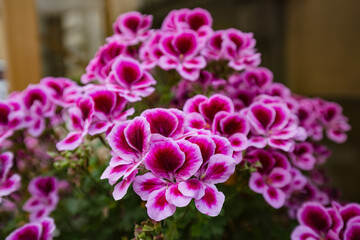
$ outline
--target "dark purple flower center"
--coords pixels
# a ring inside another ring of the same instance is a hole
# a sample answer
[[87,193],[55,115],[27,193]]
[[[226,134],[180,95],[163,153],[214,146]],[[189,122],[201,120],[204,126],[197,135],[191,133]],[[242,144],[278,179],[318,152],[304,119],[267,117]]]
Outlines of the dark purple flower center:
[[321,232],[325,232],[329,228],[329,224],[326,213],[321,209],[317,207],[313,206],[307,206],[304,210],[303,215],[302,217],[305,224],[310,227],[317,231]]
[[199,29],[202,26],[208,24],[208,22],[206,16],[200,13],[196,13],[194,14],[193,14],[188,17],[188,21],[191,29],[195,30],[195,31]]
[[46,102],[46,95],[39,89],[34,89],[29,91],[25,98],[25,105],[28,109],[29,108],[33,105],[35,101],[39,101],[40,103],[44,105]]
[[48,87],[52,88],[54,90],[58,97],[62,96],[63,94],[63,88],[58,84],[52,81],[51,81],[47,83]]
[[324,115],[325,120],[328,122],[330,121],[335,117],[336,113],[336,109],[332,107],[328,108]]
[[15,239],[18,240],[38,240],[39,238],[39,233],[36,227],[32,226],[28,227],[27,227],[21,231],[17,233]]
[[0,107],[0,124],[6,125],[8,122],[8,116],[10,112],[10,108],[8,106],[1,104]]
[[269,126],[271,122],[272,114],[270,110],[262,107],[263,106],[257,106],[252,109],[253,114],[265,130],[266,129],[269,127]]
[[195,49],[195,40],[196,42],[194,35],[190,34],[185,34],[185,33],[176,38],[175,40],[175,44],[174,44],[176,48],[181,55],[186,55]]
[[55,188],[53,179],[49,178],[46,178],[39,180],[36,185],[37,185],[37,188],[42,191],[45,195],[50,195],[48,194],[52,192],[52,190],[53,192]]
[[138,17],[132,16],[134,17],[127,17],[124,23],[125,26],[133,32],[136,33],[139,25],[140,21]]
[[113,107],[114,101],[114,97],[112,93],[110,92],[105,92],[106,91],[96,94],[93,95],[93,99],[95,104],[95,110],[101,112],[102,112],[108,115],[111,111]]

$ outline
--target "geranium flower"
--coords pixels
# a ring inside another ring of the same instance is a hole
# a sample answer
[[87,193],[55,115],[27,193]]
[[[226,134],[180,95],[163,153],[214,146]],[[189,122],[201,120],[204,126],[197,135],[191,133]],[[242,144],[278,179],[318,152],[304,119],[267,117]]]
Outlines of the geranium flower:
[[311,143],[307,142],[303,142],[295,145],[295,149],[291,154],[290,152],[290,157],[294,165],[299,168],[303,170],[312,170],[317,162],[317,161],[314,155],[314,151],[313,146]]
[[166,70],[175,69],[179,73],[182,78],[192,81],[194,81],[199,78],[200,70],[206,66],[206,62],[203,56],[198,56],[201,46],[197,35],[194,31],[190,30],[184,30],[177,33],[164,34],[160,41],[160,48],[164,55],[160,57],[158,64],[162,69]]
[[[291,236],[292,240],[303,240],[309,239],[320,240],[324,239],[329,240],[336,240],[340,239],[339,234],[337,230],[342,227],[343,222],[339,215],[338,211],[333,209],[329,210],[322,206],[321,204],[309,202],[305,203],[298,213],[298,219],[300,223],[300,226],[296,227]],[[333,229],[331,228],[336,227]]]
[[81,96],[77,101],[76,105],[68,110],[70,117],[70,128],[71,130],[65,138],[56,144],[56,146],[59,151],[68,150],[73,150],[76,148],[82,143],[83,139],[87,134],[95,111],[94,106],[94,101],[88,96]]
[[196,177],[180,183],[179,186],[179,191],[184,195],[195,199],[195,207],[202,213],[211,216],[217,216],[220,212],[225,199],[224,194],[218,191],[215,184],[224,182],[234,173],[236,164],[234,159],[232,157],[231,143],[224,138],[217,137],[213,138],[205,135],[190,137],[189,141],[198,145],[201,151],[202,160],[202,164],[195,175]]
[[121,42],[115,41],[110,41],[104,45],[105,46],[100,47],[94,58],[91,60],[86,68],[86,73],[81,76],[81,83],[86,84],[96,80],[100,82],[100,83],[104,83],[109,74],[111,70],[112,65],[116,59],[120,56],[128,56],[127,49],[127,45]]
[[72,106],[76,101],[79,96],[80,92],[80,88],[75,82],[71,80],[66,78],[62,78],[46,77],[41,80],[40,84],[44,86],[44,87],[48,89],[48,96],[53,103],[58,106],[60,106],[64,108]]
[[38,222],[33,222],[26,224],[12,232],[5,240],[52,240],[53,238],[53,234],[56,228],[54,221],[52,218],[46,218]]
[[48,216],[51,212],[55,210],[59,199],[58,194],[58,180],[54,177],[43,177],[39,176],[31,180],[28,186],[28,190],[31,194],[31,198],[27,200],[23,207],[24,211],[30,212],[30,218],[33,222],[44,218]]
[[144,70],[139,62],[131,58],[125,57],[120,57],[116,59],[111,68],[112,69],[106,81],[106,85],[109,90],[116,92],[130,102],[140,101],[142,97],[146,97],[153,93],[155,89],[150,86],[156,84],[156,82],[153,78],[151,74]]
[[[134,180],[136,175],[138,172],[138,167],[143,164],[143,159],[148,150],[151,132],[150,131],[150,126],[144,117],[137,117],[132,120],[116,124],[108,135],[107,139],[113,152],[109,165],[102,174],[101,179],[108,179],[110,184],[113,185],[117,183],[114,188],[113,195],[114,199],[117,200],[121,199],[126,193],[128,188]],[[117,182],[122,178],[122,179],[118,184]]]
[[216,129],[216,126],[214,126],[214,120],[217,114],[221,112],[234,113],[234,107],[231,99],[223,95],[219,94],[215,94],[208,98],[202,95],[197,95],[189,100],[184,104],[183,111],[187,113],[186,118],[186,124],[188,127],[200,129],[202,128],[209,129]]
[[285,192],[281,189],[291,182],[290,165],[287,161],[287,159],[281,156],[273,157],[274,153],[261,149],[250,151],[250,153],[247,156],[247,161],[248,161],[256,166],[256,161],[261,165],[257,169],[257,171],[252,173],[249,181],[249,185],[250,189],[257,193],[262,194],[267,203],[268,203],[274,208],[278,208],[282,207],[285,203],[286,197]]
[[114,35],[112,38],[117,40],[120,42],[126,42],[130,45],[134,45],[145,40],[151,36],[152,32],[150,28],[152,24],[152,15],[144,15],[135,11],[122,14],[118,17],[113,25]]
[[298,126],[294,120],[295,116],[293,116],[287,106],[279,99],[262,95],[259,100],[250,105],[248,109],[244,109],[243,111],[250,123],[253,136],[249,140],[249,145],[259,148],[263,148],[267,145],[287,152],[292,150],[294,146],[294,140],[298,132]]
[[88,134],[93,135],[101,133],[106,132],[113,127],[115,123],[121,121],[125,121],[127,117],[135,113],[133,108],[126,110],[125,109],[127,102],[126,100],[115,93],[108,90],[103,86],[94,85],[90,89],[86,91],[87,93],[92,99],[94,103],[94,114],[91,120],[91,124],[89,127]]
[[53,116],[55,110],[55,106],[50,100],[48,91],[42,86],[38,85],[29,85],[22,94],[22,102],[25,109],[25,113],[26,117],[25,118],[26,126],[28,131],[32,136],[37,137],[45,130],[45,118],[49,118]]
[[239,30],[235,29],[229,29],[225,31],[224,36],[223,44],[224,50],[224,54],[225,58],[229,60],[228,66],[238,71],[243,70],[248,67],[255,67],[259,65],[261,60],[260,59],[260,54],[255,52],[255,48],[256,41],[253,37],[253,33],[244,33]]
[[151,147],[145,157],[144,161],[146,169],[150,170],[151,172],[141,176],[137,176],[134,183],[134,190],[143,200],[147,200],[146,206],[149,217],[157,221],[162,220],[174,214],[176,207],[183,207],[189,204],[191,200],[191,197],[185,196],[179,191],[179,183],[192,177],[202,164],[201,153],[198,146],[187,141],[183,140],[176,142],[171,139],[165,139],[162,141],[156,141]]
[[5,152],[1,154],[0,155],[0,204],[2,201],[2,197],[7,196],[16,191],[20,188],[21,180],[21,179],[20,175],[16,174],[14,174],[10,175],[10,171],[13,165],[13,154],[10,152]]

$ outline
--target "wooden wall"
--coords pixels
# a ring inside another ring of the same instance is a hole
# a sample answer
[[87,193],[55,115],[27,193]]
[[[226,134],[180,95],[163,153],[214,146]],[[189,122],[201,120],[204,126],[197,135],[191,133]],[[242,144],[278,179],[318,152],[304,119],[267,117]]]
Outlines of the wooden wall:
[[30,83],[35,83],[39,81],[41,77],[40,55],[39,48],[38,27],[36,11],[35,0],[1,0],[1,14],[4,31],[3,37],[5,49],[5,57],[7,64],[7,68],[6,77],[9,81],[10,85],[10,91],[15,90],[22,90]]
[[296,92],[313,95],[319,95],[327,97],[344,98],[360,98],[360,76],[359,72],[360,64],[360,1],[356,0],[289,0],[285,2],[286,6],[285,11],[285,41],[286,45],[284,66],[285,76],[291,88]]

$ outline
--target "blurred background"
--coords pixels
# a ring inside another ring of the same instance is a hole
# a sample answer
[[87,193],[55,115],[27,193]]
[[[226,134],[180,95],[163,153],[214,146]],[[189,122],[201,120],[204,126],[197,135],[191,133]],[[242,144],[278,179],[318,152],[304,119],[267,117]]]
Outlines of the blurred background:
[[344,199],[360,202],[360,38],[360,0],[241,0],[184,0],[180,1],[166,0],[0,0],[0,99],[4,99],[9,92],[16,90],[23,90],[30,83],[35,83],[45,76],[64,76],[78,80],[86,66],[106,37],[112,34],[112,24],[118,15],[126,11],[135,10],[154,15],[153,27],[158,27],[169,11],[173,9],[202,7],[210,11],[213,17],[215,29],[234,27],[247,32],[254,32],[258,49],[262,54],[262,66],[268,67],[274,72],[275,80],[284,83],[296,93],[319,97],[338,102],[343,106],[345,115],[349,116],[352,127],[347,143],[340,145],[328,143],[334,154],[326,165],[329,171],[332,184],[342,190]]

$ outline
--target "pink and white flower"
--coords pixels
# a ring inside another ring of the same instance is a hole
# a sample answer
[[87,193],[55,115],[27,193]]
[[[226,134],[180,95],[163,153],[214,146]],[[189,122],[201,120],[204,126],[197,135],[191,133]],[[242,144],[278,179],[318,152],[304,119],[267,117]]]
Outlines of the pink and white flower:
[[[138,171],[139,166],[143,166],[144,157],[148,150],[150,142],[150,126],[144,117],[137,117],[132,120],[116,124],[108,135],[107,139],[113,152],[109,165],[102,174],[101,179],[108,179],[110,184],[113,185],[117,183],[114,188],[113,195],[114,199],[117,200],[123,198],[132,182],[133,182]],[[118,184],[117,182],[122,178],[122,179]]]
[[258,164],[257,171],[252,173],[249,181],[249,185],[250,189],[257,193],[262,194],[267,203],[269,203],[272,207],[277,209],[281,207],[285,204],[286,196],[285,192],[282,189],[291,182],[290,165],[287,160],[284,156],[275,152],[271,152],[261,149],[250,151],[247,156],[247,161],[255,165]]
[[56,146],[59,151],[68,150],[73,150],[78,147],[82,143],[84,138],[87,134],[89,130],[90,125],[92,121],[93,116],[95,112],[93,99],[88,96],[81,96],[77,101],[75,106],[70,108],[68,111],[70,118],[70,128],[71,130],[65,138],[56,144]]
[[37,137],[45,130],[46,125],[45,118],[49,118],[53,116],[55,111],[55,106],[50,99],[48,90],[42,86],[38,85],[29,85],[22,94],[22,104],[23,104],[26,117],[25,118],[25,123],[28,131],[32,136]]
[[141,176],[137,176],[134,183],[134,190],[142,199],[147,201],[146,205],[149,217],[157,221],[162,220],[174,214],[176,207],[183,207],[189,204],[192,198],[184,195],[179,190],[179,184],[193,176],[202,164],[201,152],[198,146],[187,141],[183,140],[176,142],[171,139],[165,139],[162,141],[157,141],[151,145],[151,147],[145,157],[144,161],[146,169],[152,171]]
[[10,171],[13,166],[13,154],[10,152],[5,152],[0,154],[0,203],[2,202],[2,198],[9,195],[14,192],[18,190],[20,187],[21,182],[21,178],[19,174],[14,174],[10,175]]
[[56,209],[57,204],[59,200],[58,191],[58,180],[54,177],[40,177],[42,176],[34,178],[28,185],[28,190],[31,194],[31,198],[27,200],[23,207],[24,210],[30,213],[30,221],[37,221],[46,217],[53,211]]
[[235,29],[229,29],[225,31],[223,39],[224,53],[224,57],[229,60],[228,66],[238,71],[243,70],[248,67],[255,67],[259,65],[261,61],[260,58],[260,54],[255,52],[255,48],[256,41],[253,37],[253,33],[244,33],[239,30]]
[[[201,151],[202,160],[202,164],[198,171],[195,174],[196,178],[190,179],[179,184],[179,191],[185,196],[190,197],[195,199],[195,207],[202,213],[211,216],[217,216],[221,211],[225,198],[224,194],[218,191],[215,185],[216,184],[225,182],[234,172],[236,163],[232,156],[232,149],[229,141],[224,138],[219,142],[219,137],[215,137],[215,139],[205,135],[190,137],[189,141],[198,145]],[[226,148],[231,151],[220,151]]]
[[298,133],[298,126],[295,120],[296,118],[287,107],[279,98],[269,97],[262,95],[259,100],[250,105],[248,109],[244,109],[243,111],[251,125],[251,131],[253,135],[249,141],[249,145],[259,148],[263,148],[267,145],[277,149],[280,149],[287,152],[292,151],[295,143],[294,140]]
[[38,222],[34,222],[28,223],[17,229],[10,234],[5,240],[30,240],[28,239],[35,240],[52,240],[53,238],[53,234],[56,228],[54,221],[52,218],[44,218],[44,219]]
[[139,62],[131,58],[127,57],[118,57],[112,65],[110,74],[106,80],[106,85],[109,90],[116,92],[130,102],[140,101],[142,97],[146,97],[153,93],[155,89],[151,86],[157,83],[156,82],[150,73],[143,69],[143,68]]
[[200,50],[201,46],[198,35],[194,31],[190,30],[184,30],[177,33],[165,34],[163,36],[160,40],[160,48],[164,54],[160,58],[158,64],[162,69],[166,70],[175,69],[179,73],[182,78],[192,81],[198,79],[201,69],[205,68],[206,64],[204,57],[199,55]]
[[118,17],[113,25],[114,35],[111,39],[115,39],[120,42],[126,42],[130,45],[134,45],[147,39],[151,36],[152,32],[151,28],[153,16],[149,15],[144,15],[135,11],[122,14]]

